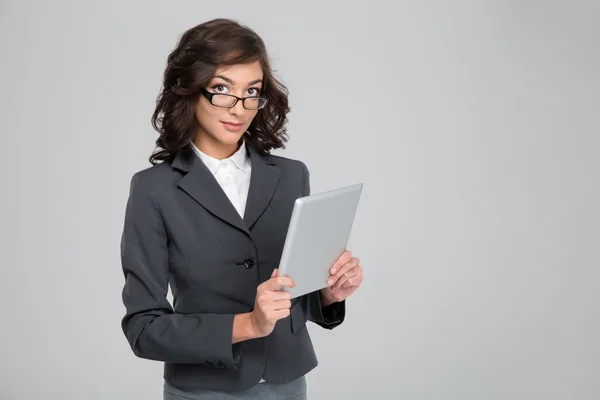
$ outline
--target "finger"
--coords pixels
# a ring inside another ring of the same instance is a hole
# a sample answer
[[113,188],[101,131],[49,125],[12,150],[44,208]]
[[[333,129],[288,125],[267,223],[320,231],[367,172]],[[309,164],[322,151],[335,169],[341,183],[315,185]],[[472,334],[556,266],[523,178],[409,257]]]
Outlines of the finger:
[[358,275],[358,271],[357,273],[356,268],[352,268],[343,274],[336,282],[332,288],[333,292],[338,290],[344,285],[350,281],[350,286],[352,282]]
[[279,320],[288,317],[290,314],[290,310],[288,307],[287,309],[283,309],[276,311],[273,312],[273,315],[275,320]]
[[357,265],[358,265],[358,258],[354,258],[342,266],[339,270],[328,279],[327,283],[330,287],[337,283],[342,275],[349,271],[349,270]]
[[280,308],[276,309],[272,306],[271,306],[263,308],[263,312],[268,320],[272,320],[276,320],[275,321],[285,317],[290,314],[290,309],[289,307],[285,308]]
[[272,273],[270,278],[272,278],[276,277],[278,273],[278,269],[276,268],[275,268]]
[[346,250],[336,261],[333,265],[330,270],[330,272],[332,275],[334,274],[342,268],[345,264],[351,260],[352,260],[352,254],[350,251]]
[[287,290],[284,289],[282,290],[270,292],[272,301],[275,302],[289,300],[291,299],[291,294],[292,293]]
[[289,277],[281,276],[277,276],[263,283],[265,290],[269,290],[273,291],[280,290],[285,287],[294,287],[295,285],[294,281]]
[[259,287],[260,290],[264,290],[271,291],[280,290],[284,287],[292,287],[295,285],[293,281],[290,277],[282,276],[273,276],[276,272],[274,271],[271,275],[270,279],[260,284]]
[[269,304],[274,303],[279,301],[283,301],[291,299],[291,293],[286,290],[281,290],[275,291],[265,290],[258,293],[257,299],[258,303],[263,304]]
[[347,250],[339,257],[333,265],[330,270],[330,272],[332,275],[339,271],[345,264],[352,260],[352,254],[351,252]]
[[327,283],[330,287],[336,284],[340,277],[350,269],[351,269],[353,265],[352,261],[346,263],[338,269],[336,273],[330,276],[327,282]]
[[341,288],[344,288],[359,287],[362,282],[364,278],[362,272],[362,268],[358,268],[357,267],[358,271],[355,275],[355,276],[350,277],[344,284],[342,284]]
[[278,311],[284,309],[289,309],[291,306],[291,302],[289,299],[285,299],[283,300],[275,301],[273,304],[273,309],[274,311]]
[[346,289],[356,287],[356,288],[359,287],[363,280],[363,278],[358,276],[354,277],[353,277],[346,282],[346,283],[342,285],[341,289]]

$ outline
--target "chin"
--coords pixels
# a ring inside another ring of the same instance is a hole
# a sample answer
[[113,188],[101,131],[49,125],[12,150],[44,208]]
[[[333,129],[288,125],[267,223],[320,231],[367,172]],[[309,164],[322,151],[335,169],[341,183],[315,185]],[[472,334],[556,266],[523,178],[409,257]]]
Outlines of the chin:
[[224,144],[229,145],[234,145],[238,143],[240,143],[239,142],[243,136],[244,135],[235,135],[227,134],[217,137],[218,141]]
[[233,146],[238,144],[245,133],[246,129],[242,129],[238,132],[229,131],[220,126],[213,126],[211,130],[205,132],[211,141],[227,146]]

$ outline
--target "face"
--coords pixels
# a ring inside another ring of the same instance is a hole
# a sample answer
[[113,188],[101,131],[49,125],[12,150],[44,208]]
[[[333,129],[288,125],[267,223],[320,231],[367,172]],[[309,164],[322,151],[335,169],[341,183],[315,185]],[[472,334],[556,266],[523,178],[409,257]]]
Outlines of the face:
[[[213,105],[204,95],[200,95],[195,108],[195,112],[198,128],[193,142],[204,152],[216,158],[226,158],[236,151],[240,140],[259,110],[248,110],[243,107],[242,101],[238,101],[233,108],[223,108]],[[241,98],[246,97],[260,96],[262,85],[263,71],[259,61],[253,63],[219,67],[211,80],[205,88],[211,93],[220,94],[231,94]]]

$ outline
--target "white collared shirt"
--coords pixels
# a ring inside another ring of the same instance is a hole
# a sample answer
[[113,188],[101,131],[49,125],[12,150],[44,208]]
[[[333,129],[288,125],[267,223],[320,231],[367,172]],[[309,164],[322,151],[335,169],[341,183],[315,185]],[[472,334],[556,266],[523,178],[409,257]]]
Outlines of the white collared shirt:
[[246,150],[245,140],[239,148],[231,157],[220,160],[216,159],[204,153],[192,143],[192,146],[195,152],[208,168],[215,177],[217,181],[239,214],[243,219],[249,189],[251,173],[251,163]]

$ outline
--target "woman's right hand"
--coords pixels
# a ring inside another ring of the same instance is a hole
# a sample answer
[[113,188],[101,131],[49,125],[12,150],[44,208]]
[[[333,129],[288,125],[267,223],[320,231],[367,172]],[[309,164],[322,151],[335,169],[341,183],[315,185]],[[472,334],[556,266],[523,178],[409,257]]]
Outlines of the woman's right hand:
[[252,328],[256,337],[262,337],[267,336],[273,331],[277,321],[290,315],[291,300],[291,295],[289,291],[280,289],[283,287],[294,287],[295,284],[291,278],[277,276],[278,270],[274,269],[270,279],[264,282],[257,287],[257,291],[254,308],[250,315],[250,319],[252,323]]

